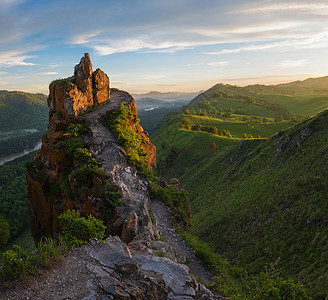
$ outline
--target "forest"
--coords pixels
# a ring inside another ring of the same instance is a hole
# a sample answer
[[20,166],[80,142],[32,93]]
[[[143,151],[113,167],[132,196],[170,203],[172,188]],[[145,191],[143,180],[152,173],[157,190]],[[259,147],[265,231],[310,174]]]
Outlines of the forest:
[[25,166],[25,162],[34,156],[35,152],[33,152],[0,166],[0,211],[3,218],[9,223],[10,235],[10,241],[21,234],[28,224],[27,201],[27,187],[25,174],[26,170]]

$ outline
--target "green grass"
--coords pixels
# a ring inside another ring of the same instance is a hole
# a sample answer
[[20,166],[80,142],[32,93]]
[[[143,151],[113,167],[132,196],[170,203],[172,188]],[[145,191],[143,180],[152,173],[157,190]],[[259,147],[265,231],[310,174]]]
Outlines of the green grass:
[[195,164],[201,161],[205,158],[211,156],[210,145],[214,142],[219,146],[219,150],[224,148],[228,145],[235,143],[235,140],[226,138],[217,137],[206,133],[187,131],[178,129],[179,118],[180,115],[173,114],[169,115],[163,120],[162,125],[151,137],[152,143],[156,146],[157,152],[157,165],[156,170],[158,174],[168,180],[174,177],[178,177],[192,169]]
[[236,120],[235,118],[230,119],[232,120],[227,119],[224,122],[222,119],[206,117],[207,116],[184,116],[184,119],[189,120],[192,124],[209,125],[215,126],[219,130],[229,130],[232,135],[236,135],[237,138],[243,138],[243,133],[252,134],[253,137],[257,137],[259,136],[262,138],[268,137],[278,132],[286,129],[294,125],[293,123],[286,121],[277,123],[259,124],[244,123]]
[[250,275],[243,269],[239,267],[231,265],[228,261],[224,259],[218,254],[214,252],[208,244],[203,242],[192,233],[178,229],[178,231],[183,237],[188,246],[192,247],[195,251],[196,256],[211,270],[216,274],[213,279],[214,281],[211,287],[227,298],[235,300],[240,299],[265,299],[269,300],[276,299],[310,299],[308,291],[305,290],[302,284],[294,282],[291,278],[287,279],[284,279],[276,275],[276,270],[279,259],[267,265],[264,271],[256,275]]
[[[326,111],[317,117],[262,142],[256,140],[252,141],[238,142],[208,157],[179,179],[190,194],[194,226],[192,232],[211,244],[214,249],[230,261],[244,267],[251,273],[262,271],[264,266],[280,257],[279,274],[303,282],[312,292],[315,297],[324,297],[327,293],[328,271],[326,262],[328,258],[328,234],[326,221],[328,185],[328,171],[322,167],[328,165],[328,137],[326,131],[328,127],[328,112]],[[301,131],[308,127],[312,133],[309,137],[301,138]],[[300,146],[296,145],[300,141]]]

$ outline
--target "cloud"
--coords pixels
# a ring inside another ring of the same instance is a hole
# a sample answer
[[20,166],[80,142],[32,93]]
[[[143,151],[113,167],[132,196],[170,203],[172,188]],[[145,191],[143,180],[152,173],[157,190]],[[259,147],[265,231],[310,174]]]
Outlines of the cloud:
[[238,9],[230,13],[239,14],[251,14],[266,13],[279,12],[284,11],[282,12],[290,11],[295,12],[299,11],[308,13],[312,13],[327,14],[328,10],[328,6],[327,2],[319,2],[312,1],[308,3],[304,2],[288,2],[290,3],[285,2],[279,3],[265,4],[262,2],[257,2],[246,7]]
[[[116,40],[111,39],[107,40],[106,44],[96,44],[91,47],[96,50],[98,54],[103,56],[112,54],[117,53],[138,51],[144,53],[172,53],[190,48],[190,47],[183,45],[174,45],[174,43],[165,41],[164,42],[148,41],[149,39],[146,37],[139,38],[132,38]],[[104,43],[104,41],[101,42]]]
[[229,64],[229,62],[227,61],[220,61],[216,62],[212,62],[206,64],[209,66],[228,66]]
[[71,42],[73,44],[85,44],[91,41],[92,39],[93,38],[97,36],[102,32],[101,30],[97,30],[97,31],[87,33],[83,33],[78,35],[74,37],[73,38]]
[[40,72],[42,73],[38,73],[41,75],[58,75],[58,72]]
[[9,51],[5,52],[0,52],[0,66],[6,66],[10,67],[15,66],[32,66],[36,64],[29,62],[25,62],[26,59],[34,57],[32,56],[22,55],[23,53],[19,51]]
[[328,32],[323,32],[312,36],[299,39],[291,39],[280,41],[268,43],[260,43],[251,45],[243,46],[237,48],[227,49],[223,49],[218,51],[204,52],[204,54],[212,55],[233,54],[240,53],[238,52],[253,51],[271,50],[280,51],[288,51],[306,49],[324,48],[328,46]]
[[310,64],[310,62],[309,62],[304,59],[299,59],[301,60],[285,60],[281,62],[277,63],[270,64],[269,66],[285,68],[292,68],[299,67]]
[[10,83],[5,81],[0,81],[0,85],[8,85]]

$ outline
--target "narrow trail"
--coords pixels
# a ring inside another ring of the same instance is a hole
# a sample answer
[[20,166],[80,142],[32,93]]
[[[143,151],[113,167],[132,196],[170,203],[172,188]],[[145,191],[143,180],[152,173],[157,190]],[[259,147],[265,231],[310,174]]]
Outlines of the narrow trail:
[[195,255],[195,251],[191,248],[186,245],[183,239],[175,230],[171,223],[171,220],[169,208],[163,203],[157,200],[151,200],[150,205],[155,216],[157,220],[159,229],[162,233],[166,241],[166,243],[179,253],[187,256],[190,262],[188,266],[192,275],[199,281],[204,284],[208,284],[213,282],[212,278],[215,274],[207,270],[198,259]]

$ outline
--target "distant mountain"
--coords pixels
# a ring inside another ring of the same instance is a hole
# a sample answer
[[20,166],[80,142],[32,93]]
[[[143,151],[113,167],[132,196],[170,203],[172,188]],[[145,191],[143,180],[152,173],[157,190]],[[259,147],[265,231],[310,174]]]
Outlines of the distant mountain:
[[189,109],[196,109],[194,110],[204,109],[208,111],[219,110],[224,111],[231,108],[233,111],[242,110],[244,114],[270,117],[274,117],[281,114],[285,120],[292,115],[297,115],[301,116],[314,115],[320,111],[328,108],[328,76],[324,77],[307,79],[303,81],[297,81],[285,84],[273,85],[261,85],[259,84],[242,87],[234,85],[224,84],[220,83],[215,85],[204,92],[196,96],[189,104]]
[[133,98],[134,97],[136,101],[140,100],[144,98],[148,99],[148,98],[152,99],[156,99],[158,101],[184,101],[189,100],[189,101],[199,94],[201,92],[191,92],[187,93],[181,92],[165,92],[165,93],[154,91],[153,91],[143,94],[133,94]]
[[38,127],[42,126],[47,123],[48,115],[47,96],[39,93],[37,94],[28,93],[16,91],[10,91],[0,90],[0,130],[8,130],[32,127]]

